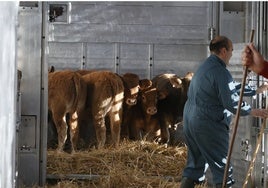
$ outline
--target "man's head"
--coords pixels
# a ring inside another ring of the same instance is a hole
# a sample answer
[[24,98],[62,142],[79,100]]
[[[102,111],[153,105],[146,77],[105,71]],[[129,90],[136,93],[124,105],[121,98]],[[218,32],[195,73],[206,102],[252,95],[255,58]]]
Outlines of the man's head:
[[231,40],[224,36],[217,36],[213,39],[212,39],[209,46],[210,50],[211,53],[216,55],[224,61],[227,66],[229,63],[229,61],[232,55],[233,47]]

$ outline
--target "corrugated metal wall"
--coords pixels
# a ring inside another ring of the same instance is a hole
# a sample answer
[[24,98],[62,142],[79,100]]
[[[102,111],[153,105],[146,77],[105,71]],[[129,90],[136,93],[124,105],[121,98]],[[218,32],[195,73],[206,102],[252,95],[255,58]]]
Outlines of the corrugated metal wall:
[[132,72],[138,74],[142,78],[151,78],[159,73],[170,72],[183,76],[189,71],[195,71],[196,64],[207,56],[207,45],[209,38],[209,29],[211,27],[211,2],[103,2],[73,2],[71,3],[49,3],[49,6],[62,6],[64,10],[63,14],[48,24],[48,37],[49,47],[48,64],[53,65],[59,69],[107,69],[119,73]]

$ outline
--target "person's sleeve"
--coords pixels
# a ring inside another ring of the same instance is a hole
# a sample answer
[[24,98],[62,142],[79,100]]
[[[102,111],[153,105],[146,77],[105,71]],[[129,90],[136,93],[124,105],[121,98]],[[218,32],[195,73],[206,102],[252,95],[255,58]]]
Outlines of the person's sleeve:
[[[219,92],[224,108],[231,112],[231,113],[236,114],[237,108],[238,110],[238,105],[240,97],[237,91],[236,85],[232,78],[230,74],[226,73],[224,74],[219,73],[218,76],[218,83],[220,83],[218,87],[219,87]],[[251,111],[251,106],[244,101],[243,101],[241,105],[240,115],[243,116],[249,115]]]
[[268,78],[268,63],[266,60],[264,66],[264,67],[260,73],[259,74],[264,77],[267,78]]
[[[250,97],[256,95],[256,90],[248,85],[246,84],[244,88],[243,96],[248,97]],[[235,81],[234,80],[235,87],[238,93],[238,95],[240,95],[241,85],[241,83],[239,83]]]

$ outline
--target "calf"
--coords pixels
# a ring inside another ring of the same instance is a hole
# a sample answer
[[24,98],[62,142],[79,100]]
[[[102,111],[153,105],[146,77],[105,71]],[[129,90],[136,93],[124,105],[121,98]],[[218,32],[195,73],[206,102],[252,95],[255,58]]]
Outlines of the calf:
[[[48,77],[48,108],[51,112],[52,118],[55,124],[58,136],[58,145],[57,149],[60,153],[63,149],[63,147],[67,138],[67,127],[69,124],[71,142],[72,146],[70,147],[72,152],[76,150],[76,146],[78,131],[77,113],[84,108],[86,97],[86,84],[80,75],[76,73],[71,71],[66,70],[64,71],[49,72]],[[66,115],[69,114],[69,121],[67,126],[66,119]]]
[[[128,127],[123,123],[126,115],[129,108],[137,103],[137,99],[139,88],[139,76],[133,73],[126,73],[122,75],[116,74],[122,81],[124,86],[124,96],[123,109],[123,113],[121,131],[121,136],[124,138],[128,137]],[[83,141],[88,140],[90,144],[94,143],[96,137],[95,133],[93,135],[93,131],[95,132],[94,127],[88,122],[90,122],[90,118],[88,116],[90,109],[88,108],[85,113],[81,116],[84,118],[80,118],[80,128],[81,132],[80,137]],[[89,73],[100,71],[102,70],[79,70],[75,72],[77,72],[82,75],[91,74]],[[109,118],[106,117],[105,121],[107,129],[107,134],[109,134],[110,130],[109,122]]]
[[102,148],[106,141],[106,130],[107,128],[105,122],[105,118],[108,117],[109,119],[111,132],[112,142],[117,148],[119,146],[121,122],[122,122],[122,108],[124,96],[124,85],[121,79],[117,74],[107,71],[96,71],[89,74],[85,74],[83,77],[86,82],[87,86],[87,99],[86,106],[90,111],[89,113],[91,116],[96,133],[97,144],[97,148]]
[[154,116],[157,112],[156,103],[157,105],[157,93],[156,88],[151,87],[152,84],[150,80],[146,79],[142,79],[140,83],[140,89],[138,99],[138,101],[136,105],[129,108],[128,113],[125,120],[125,124],[127,124],[129,128],[129,138],[132,140],[137,140],[145,138],[149,141],[153,141],[155,139],[159,136],[159,126],[158,121]]
[[131,115],[129,111],[131,107],[137,104],[137,99],[140,86],[140,80],[138,75],[131,73],[126,73],[122,75],[120,75],[120,77],[124,84],[124,95],[123,112],[123,116],[121,130],[121,136],[123,139],[129,137],[129,131],[128,127],[127,118],[130,114]]
[[[157,107],[158,109],[158,117],[161,129],[161,130],[168,129],[173,131],[175,126],[182,120],[183,112],[184,105],[187,99],[187,93],[189,85],[193,75],[194,74],[190,72],[188,73],[187,73],[185,77],[181,78],[174,74],[162,74],[157,76],[152,79],[153,85],[155,87],[156,87],[159,95],[159,99]],[[166,136],[167,140],[162,140],[165,142],[169,142],[169,135]]]

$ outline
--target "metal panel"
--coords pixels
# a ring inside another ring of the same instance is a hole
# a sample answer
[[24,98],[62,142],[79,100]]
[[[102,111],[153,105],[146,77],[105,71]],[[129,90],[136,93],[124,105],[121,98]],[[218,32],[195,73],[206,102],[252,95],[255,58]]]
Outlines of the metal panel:
[[[31,152],[27,152],[25,153],[22,154],[24,155],[20,155],[19,160],[19,185],[20,183],[19,187],[32,187],[33,185],[37,185],[39,181],[39,165],[37,165],[38,162],[36,158],[36,154]],[[23,166],[23,167],[20,166],[24,165]],[[24,164],[21,164],[22,163]]]
[[116,55],[115,45],[110,43],[89,43],[87,44],[86,53],[86,69],[102,69],[107,70],[116,71],[115,57]]
[[235,43],[239,43],[244,42],[245,36],[245,2],[221,2],[220,17],[221,17],[220,22],[220,34],[223,35],[227,36]]
[[137,74],[141,78],[150,78],[149,71],[149,45],[143,44],[121,44],[120,47],[120,69],[119,74],[123,74],[127,72],[131,72]]
[[180,76],[184,76],[188,72],[195,72],[198,67],[203,60],[206,59],[208,50],[207,48],[208,44],[198,44],[194,45],[155,45],[154,48],[154,57],[153,76],[155,76],[162,73],[174,73]]
[[26,147],[19,150],[19,180],[20,186],[28,186],[39,183],[40,147],[40,128],[41,120],[40,122],[41,98],[41,93],[42,89],[41,84],[41,45],[42,7],[40,3],[35,7],[20,7],[19,12],[18,42],[18,66],[21,71],[23,76],[21,82],[21,112],[25,119],[23,119],[23,126],[20,127],[19,132],[19,141],[18,139],[19,146],[24,146]]
[[64,43],[54,42],[50,42],[49,44],[48,42],[49,52],[48,59],[47,59],[49,67],[50,66],[54,66],[56,70],[69,69],[81,69],[83,66],[83,44],[81,43]]
[[36,133],[37,129],[36,124],[37,124],[36,120],[36,116],[22,116],[21,119],[21,124],[19,134],[19,138],[20,142],[19,143],[19,147],[20,151],[30,151],[34,149],[36,149],[37,145],[36,144]]
[[155,2],[148,3],[138,2],[133,3],[129,2],[120,3],[112,2],[106,3],[98,2],[94,3],[90,2],[85,3],[77,2],[72,2],[68,9],[70,18],[70,24],[50,22],[49,26],[49,41],[74,42],[113,42],[136,43],[166,43],[171,44],[186,43],[190,43],[194,41],[206,42],[208,37],[208,29],[210,26],[211,21],[210,14],[210,2],[196,3],[196,7],[191,3],[182,2],[172,3],[167,3],[163,2],[159,3]]
[[[93,69],[108,69],[119,73],[132,72],[138,74],[142,78],[152,78],[154,75],[166,72],[173,72],[185,75],[187,71],[195,71],[196,64],[207,56],[208,34],[213,22],[211,20],[212,2],[107,2],[72,2],[68,4],[67,13],[69,16],[67,23],[57,22],[48,22],[48,40],[50,45],[62,43],[61,47],[49,47],[53,54],[49,54],[49,64],[53,63],[60,66],[59,69],[68,68],[76,69],[79,68],[67,55],[61,52],[67,46],[72,43],[81,43],[84,54],[83,66],[80,68]],[[80,55],[80,45],[78,54]],[[165,59],[161,59],[164,55]]]
[[41,16],[39,8],[20,8],[19,13],[19,21],[20,23],[18,33],[18,64],[19,68],[22,72],[23,77],[21,82],[22,102],[22,114],[33,114],[40,113],[40,88],[41,80],[40,76],[41,68],[40,66],[41,50]]
[[208,25],[202,26],[189,25],[177,26],[169,26],[147,25],[118,25],[90,24],[91,28],[86,28],[85,23],[79,23],[75,25],[59,24],[55,25],[50,24],[49,29],[51,33],[53,29],[54,34],[48,37],[50,41],[73,42],[112,42],[145,43],[153,43],[157,42],[165,44],[195,43],[195,41],[202,42],[206,42],[208,37]]
[[[72,23],[99,24],[104,24],[135,25],[139,24],[140,25],[207,25],[208,15],[208,7],[206,2],[184,3],[186,2],[174,3],[167,2],[139,3],[131,3],[133,2],[125,3],[126,2],[118,3],[77,3],[73,2],[71,8],[70,19]],[[81,12],[82,9],[88,10]]]

